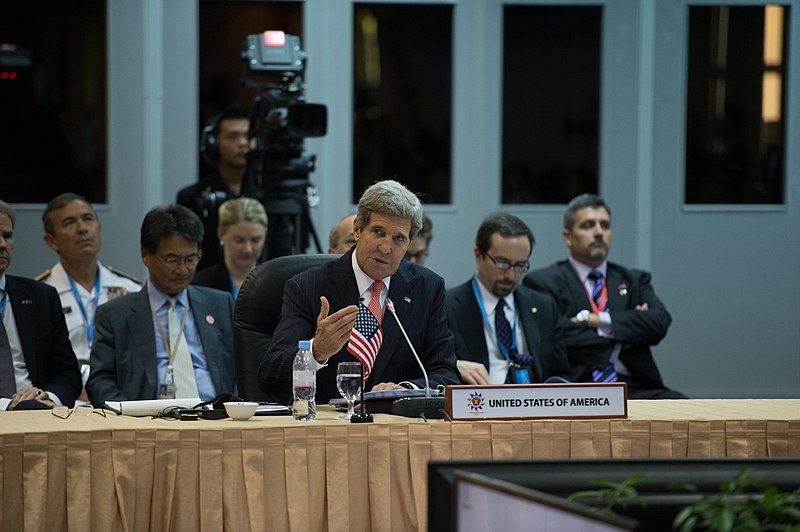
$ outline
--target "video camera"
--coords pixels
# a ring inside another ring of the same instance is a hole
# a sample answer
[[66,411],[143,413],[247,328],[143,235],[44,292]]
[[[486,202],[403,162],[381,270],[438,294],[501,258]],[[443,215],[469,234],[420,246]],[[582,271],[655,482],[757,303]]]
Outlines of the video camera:
[[[308,233],[314,240],[319,253],[322,249],[307,210],[319,202],[317,190],[308,179],[310,172],[315,170],[316,155],[305,153],[304,138],[325,136],[327,129],[327,109],[325,105],[306,102],[303,93],[305,86],[303,79],[307,56],[301,49],[300,38],[280,31],[266,31],[260,34],[248,35],[242,44],[240,56],[243,64],[242,86],[258,88],[252,107],[250,131],[252,170],[264,193],[263,201],[270,220],[270,233],[267,244],[270,257],[300,253],[308,247]],[[277,76],[279,81],[259,83],[249,77]]]

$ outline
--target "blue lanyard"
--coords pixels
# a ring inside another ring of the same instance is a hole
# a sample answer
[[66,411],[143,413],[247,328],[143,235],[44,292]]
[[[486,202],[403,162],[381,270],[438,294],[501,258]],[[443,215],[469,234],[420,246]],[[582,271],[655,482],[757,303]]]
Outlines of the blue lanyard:
[[[83,303],[81,295],[76,284],[69,274],[66,274],[70,284],[72,292],[83,317],[84,322],[87,327],[87,342],[89,347],[92,347],[93,340],[94,316],[89,320],[86,309]],[[97,308],[100,294],[100,282],[101,272],[98,266],[97,274],[93,289],[95,293],[93,300],[95,309]]]
[[238,292],[239,290],[235,283],[231,273],[228,271],[230,283],[231,283],[231,291],[233,295],[233,299],[236,300],[238,296]]
[[4,320],[7,301],[8,297],[8,293],[7,289],[3,291],[3,295],[1,300],[0,298],[0,320]]
[[516,315],[514,315],[512,333],[512,343],[507,347],[498,339],[486,312],[481,293],[478,284],[477,279],[474,275],[471,282],[473,291],[475,296],[483,318],[489,329],[495,337],[496,342],[501,353],[506,360],[509,360],[509,351],[516,348]]

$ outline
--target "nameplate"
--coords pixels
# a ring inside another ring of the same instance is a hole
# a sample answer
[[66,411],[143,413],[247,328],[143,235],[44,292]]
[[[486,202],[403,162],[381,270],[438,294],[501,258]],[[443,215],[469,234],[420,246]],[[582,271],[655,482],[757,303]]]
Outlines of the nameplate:
[[507,385],[488,385],[478,386],[468,385],[446,386],[445,409],[453,420],[510,419],[551,418],[627,418],[627,388],[625,383],[590,383]]

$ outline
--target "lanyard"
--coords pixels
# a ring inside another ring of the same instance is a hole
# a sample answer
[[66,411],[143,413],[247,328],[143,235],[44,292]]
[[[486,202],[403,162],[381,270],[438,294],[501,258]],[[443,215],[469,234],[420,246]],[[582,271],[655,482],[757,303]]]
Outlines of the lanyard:
[[3,290],[3,295],[1,300],[0,298],[0,320],[4,320],[5,316],[6,304],[7,304],[8,296],[7,286],[6,285],[6,290]]
[[474,275],[471,282],[473,291],[483,318],[485,323],[494,336],[499,349],[503,357],[507,360],[509,360],[509,351],[516,348],[516,328],[517,324],[516,317],[516,312],[514,312],[512,334],[512,343],[507,347],[498,339],[486,312],[480,290],[478,286],[477,278]]
[[231,291],[233,295],[233,299],[236,300],[238,296],[238,292],[239,290],[234,280],[230,271],[228,271],[230,283],[231,285]]
[[[75,282],[69,274],[66,274],[70,284],[73,295],[81,312],[85,326],[86,324],[87,330],[86,335],[89,348],[92,347],[93,340],[94,316],[92,316],[91,321],[88,317],[87,312],[82,300],[82,297]],[[95,310],[97,308],[100,294],[100,281],[101,273],[99,267],[93,289],[94,293],[93,301]]]
[[592,292],[586,287],[586,283],[583,283],[593,313],[598,313],[606,310],[608,297],[608,292],[606,280],[605,275],[603,278],[603,284],[599,300],[599,304],[595,303],[595,302],[592,296]]
[[[168,355],[168,371],[173,364],[174,356],[180,343],[180,339],[183,334],[184,328],[189,311],[188,307],[185,311],[178,332],[176,336],[177,340],[175,344],[170,349],[169,340],[165,333],[162,325],[152,305],[152,301],[150,304],[151,311],[156,323],[165,349]],[[177,298],[176,300],[176,312],[177,310]]]

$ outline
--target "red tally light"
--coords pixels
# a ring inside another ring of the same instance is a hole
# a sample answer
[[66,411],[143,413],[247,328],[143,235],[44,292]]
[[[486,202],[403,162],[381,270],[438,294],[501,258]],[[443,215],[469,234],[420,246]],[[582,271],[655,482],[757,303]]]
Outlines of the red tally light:
[[264,44],[267,46],[279,46],[281,47],[286,45],[286,39],[285,32],[281,31],[265,31],[263,34]]
[[9,75],[9,79],[16,79],[17,75],[17,73],[15,72],[11,72]]

